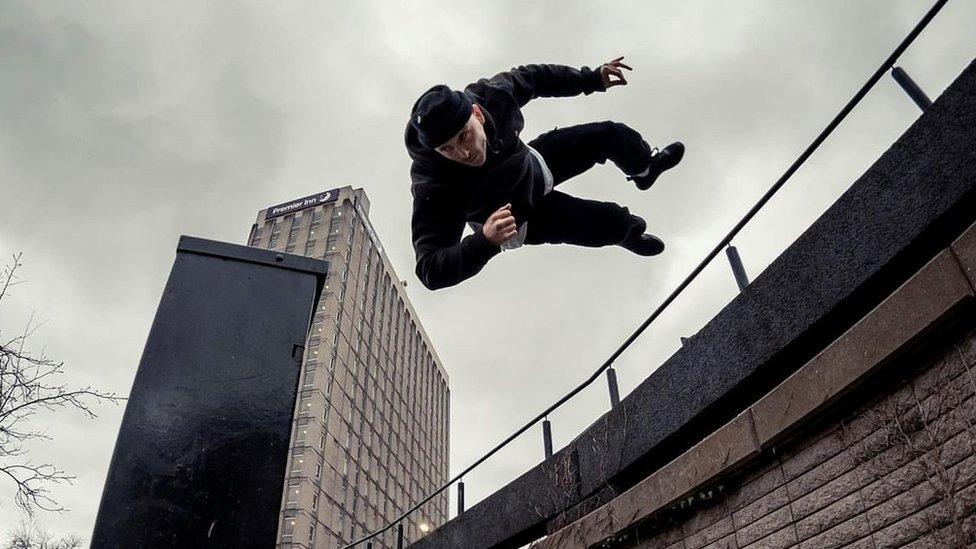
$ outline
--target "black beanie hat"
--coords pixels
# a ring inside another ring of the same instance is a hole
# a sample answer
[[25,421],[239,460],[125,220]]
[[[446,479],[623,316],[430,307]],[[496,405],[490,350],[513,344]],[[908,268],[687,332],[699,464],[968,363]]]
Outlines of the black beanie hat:
[[453,90],[445,85],[436,85],[423,94],[415,103],[411,115],[411,125],[417,130],[419,139],[422,145],[431,149],[443,144],[451,138],[462,129],[472,114],[472,101],[462,92]]

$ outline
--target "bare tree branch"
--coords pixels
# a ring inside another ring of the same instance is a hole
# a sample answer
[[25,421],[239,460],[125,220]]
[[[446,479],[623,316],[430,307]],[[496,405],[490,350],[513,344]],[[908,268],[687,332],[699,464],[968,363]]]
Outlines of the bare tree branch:
[[[71,482],[74,478],[52,464],[36,464],[28,459],[25,445],[28,441],[52,438],[44,432],[32,429],[27,426],[36,413],[72,407],[90,418],[98,417],[90,406],[106,402],[117,404],[126,399],[111,392],[103,392],[89,386],[79,389],[70,388],[56,379],[64,373],[63,363],[50,359],[42,349],[38,354],[29,350],[29,341],[43,323],[36,322],[32,313],[22,331],[0,345],[0,479],[6,479],[16,488],[15,503],[31,517],[36,509],[55,511],[65,511],[52,497],[49,490],[52,486]],[[0,308],[12,287],[24,281],[19,279],[18,270],[22,265],[20,254],[16,254],[0,275]],[[74,547],[73,545],[58,545],[46,538],[39,541],[36,535],[33,545],[23,546],[55,549]]]
[[83,545],[83,539],[76,535],[70,535],[60,539],[55,539],[31,519],[22,520],[19,527],[10,533],[3,545],[3,549],[80,549]]

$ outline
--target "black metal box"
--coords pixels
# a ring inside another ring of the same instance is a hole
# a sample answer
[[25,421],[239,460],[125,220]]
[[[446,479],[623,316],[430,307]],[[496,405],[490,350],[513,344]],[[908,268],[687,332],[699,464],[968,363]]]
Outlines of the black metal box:
[[274,547],[302,357],[310,320],[327,274],[327,261],[183,236],[130,393],[103,493],[92,539],[92,548]]

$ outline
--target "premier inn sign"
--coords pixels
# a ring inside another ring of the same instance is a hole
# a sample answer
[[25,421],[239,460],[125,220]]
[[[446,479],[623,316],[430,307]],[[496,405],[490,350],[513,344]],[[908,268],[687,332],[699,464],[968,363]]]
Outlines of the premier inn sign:
[[293,212],[336,201],[339,195],[339,189],[333,189],[325,192],[294,200],[267,208],[265,218],[266,220],[285,215]]

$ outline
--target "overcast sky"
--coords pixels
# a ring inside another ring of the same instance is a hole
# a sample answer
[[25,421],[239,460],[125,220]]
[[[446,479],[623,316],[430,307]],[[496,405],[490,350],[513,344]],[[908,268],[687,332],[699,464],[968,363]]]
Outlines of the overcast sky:
[[[0,330],[9,335],[33,311],[46,322],[33,344],[66,363],[69,383],[128,393],[181,233],[243,244],[257,209],[345,184],[365,188],[372,202],[371,219],[451,377],[451,470],[459,471],[592,372],[671,290],[818,133],[930,6],[930,0],[737,1],[529,2],[52,2],[0,1],[0,258],[23,251],[26,280],[0,312]],[[560,188],[572,194],[622,203],[647,218],[649,228],[669,245],[663,256],[642,259],[618,248],[527,247],[495,257],[478,277],[451,289],[430,293],[415,279],[410,234],[409,164],[401,134],[415,97],[435,82],[457,87],[516,65],[539,62],[594,66],[620,55],[635,68],[627,86],[586,97],[538,100],[525,108],[527,138],[557,126],[609,119],[628,123],[659,147],[679,138],[688,146],[684,161],[646,193],[637,192],[612,166],[599,166]],[[920,112],[887,77],[736,242],[750,275],[755,277],[909,126]],[[123,409],[105,404],[94,421],[70,411],[40,417],[52,439],[29,447],[35,460],[53,462],[79,478],[53,493],[71,512],[39,516],[53,533],[90,536]],[[622,392],[628,393],[736,294],[728,266],[719,260],[616,364]],[[900,63],[934,99],[976,55],[976,1],[958,0],[949,4]],[[538,428],[466,479],[469,506],[538,462],[544,453]],[[609,407],[602,380],[552,417],[556,447],[561,447]],[[0,533],[18,522],[11,486],[0,479]]]

